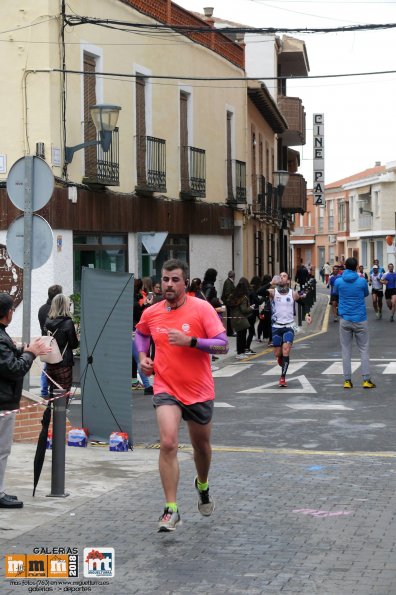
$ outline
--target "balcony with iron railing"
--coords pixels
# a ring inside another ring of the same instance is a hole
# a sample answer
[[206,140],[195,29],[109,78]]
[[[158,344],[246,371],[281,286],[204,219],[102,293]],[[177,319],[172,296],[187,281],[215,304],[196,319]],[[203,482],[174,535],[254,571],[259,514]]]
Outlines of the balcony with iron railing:
[[280,222],[282,219],[281,197],[277,188],[275,186],[271,185],[272,189],[272,204],[271,215],[273,222]]
[[238,160],[227,160],[227,175],[228,185],[227,202],[230,204],[246,204],[247,195],[246,180],[246,163]]
[[260,215],[265,215],[266,184],[266,180],[264,176],[260,174],[252,174],[252,203],[253,213]]
[[281,96],[278,97],[278,106],[281,113],[288,125],[288,129],[281,134],[282,140],[284,145],[288,146],[305,145],[306,141],[306,118],[305,111],[300,98],[296,97]]
[[197,197],[206,197],[206,153],[204,149],[188,146],[183,146],[181,149],[181,160],[180,164],[181,170],[181,189],[180,194],[181,198],[189,199]]
[[136,153],[137,175],[137,181],[136,192],[141,193],[166,192],[166,141],[161,139],[150,136],[138,136],[136,139]]
[[119,186],[119,139],[118,128],[115,128],[111,134],[112,137],[109,150],[105,152],[101,147],[99,133],[97,139],[99,142],[97,146],[89,147],[85,150],[85,174],[82,181],[86,184],[92,186]]
[[283,192],[281,205],[282,211],[292,213],[299,213],[303,214],[307,209],[307,200],[306,181],[301,174],[290,173],[288,182]]

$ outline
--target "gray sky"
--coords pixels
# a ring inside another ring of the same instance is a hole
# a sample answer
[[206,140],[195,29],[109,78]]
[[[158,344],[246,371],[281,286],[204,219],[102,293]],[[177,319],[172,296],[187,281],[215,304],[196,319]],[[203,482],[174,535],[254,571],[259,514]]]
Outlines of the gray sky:
[[[288,95],[301,97],[307,115],[307,144],[299,149],[302,157],[300,171],[307,180],[308,186],[312,186],[312,113],[325,113],[325,182],[330,183],[371,167],[379,160],[382,164],[396,160],[396,74],[309,80],[288,82]],[[396,23],[396,0],[305,0],[175,0],[178,4],[189,10],[203,13],[203,6],[214,6],[214,16],[258,27],[343,27],[355,24],[373,24]],[[305,41],[310,65],[309,76],[396,70],[396,33],[396,29],[365,32],[321,33],[309,34],[291,33],[291,35]]]

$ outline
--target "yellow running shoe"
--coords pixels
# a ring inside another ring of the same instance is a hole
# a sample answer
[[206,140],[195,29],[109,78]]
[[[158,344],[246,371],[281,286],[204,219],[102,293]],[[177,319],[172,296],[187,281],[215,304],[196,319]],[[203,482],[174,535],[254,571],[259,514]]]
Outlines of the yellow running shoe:
[[353,388],[353,384],[352,384],[351,380],[345,380],[344,383],[343,387],[344,389],[348,389]]
[[375,382],[374,384],[369,378],[368,380],[366,380],[362,383],[362,387],[366,389],[369,389],[376,388]]

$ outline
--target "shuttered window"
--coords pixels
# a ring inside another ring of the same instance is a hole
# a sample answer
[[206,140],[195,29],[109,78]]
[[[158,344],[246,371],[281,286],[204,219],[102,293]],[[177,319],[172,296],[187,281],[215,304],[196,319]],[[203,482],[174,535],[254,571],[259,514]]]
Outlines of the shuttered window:
[[137,183],[138,187],[145,187],[147,182],[146,169],[146,118],[145,113],[146,109],[145,100],[145,81],[144,77],[138,76],[136,80],[136,147],[137,153],[136,157],[137,177]]
[[232,179],[232,113],[227,111],[226,132],[226,146],[227,156],[226,160],[227,166],[227,195],[229,201],[234,199]]
[[188,94],[181,92],[180,95],[180,164],[181,186],[181,192],[189,192],[189,179],[188,156]]
[[[96,140],[96,129],[90,114],[90,107],[96,104],[96,61],[94,57],[84,52],[84,142]],[[97,159],[96,146],[85,148],[85,174],[87,178],[96,177],[97,169]]]
[[263,140],[262,135],[263,134],[259,133],[259,173],[262,177],[263,173],[263,165],[264,161],[263,148]]

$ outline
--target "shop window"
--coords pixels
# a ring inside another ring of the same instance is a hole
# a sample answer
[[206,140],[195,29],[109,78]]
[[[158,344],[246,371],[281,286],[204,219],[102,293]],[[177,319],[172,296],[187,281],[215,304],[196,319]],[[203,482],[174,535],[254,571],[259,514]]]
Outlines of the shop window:
[[81,287],[81,271],[83,267],[95,268],[115,272],[127,272],[128,268],[127,255],[127,235],[83,234],[76,234],[73,239],[74,257],[74,292],[79,294]]

